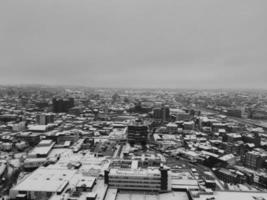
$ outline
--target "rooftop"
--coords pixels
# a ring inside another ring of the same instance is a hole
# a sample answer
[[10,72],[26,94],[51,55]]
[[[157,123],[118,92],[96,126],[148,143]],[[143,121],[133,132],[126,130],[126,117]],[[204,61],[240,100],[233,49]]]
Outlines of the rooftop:
[[110,171],[110,173],[111,177],[112,175],[114,176],[118,175],[123,176],[149,176],[151,177],[156,176],[160,176],[160,172],[159,169],[150,169],[152,168],[146,169],[120,169],[112,168]]
[[76,186],[78,187],[82,187],[85,186],[91,188],[92,188],[96,180],[96,178],[94,177],[84,177],[81,179],[80,180],[77,184]]
[[33,191],[56,192],[62,190],[66,184],[70,181],[70,179],[74,176],[75,172],[74,170],[61,170],[46,168],[39,168],[30,175],[24,179],[14,187],[10,190],[27,191]]
[[28,130],[31,131],[46,131],[47,129],[47,125],[28,125]]
[[160,194],[146,193],[141,193],[129,191],[130,192],[124,191],[126,192],[121,192],[117,194],[117,196],[116,200],[131,200],[135,199],[146,200],[167,200],[165,199],[172,200],[189,200],[188,196],[187,196],[186,192],[172,192]]
[[29,154],[29,156],[41,155],[45,155],[49,153],[53,147],[55,143],[53,142],[49,144],[47,142],[43,142],[45,143],[37,146],[33,149],[32,150]]
[[208,198],[215,197],[215,200],[223,200],[227,199],[240,200],[263,200],[267,199],[267,193],[248,192],[247,192],[215,192],[214,195],[201,195],[200,198],[196,198],[195,200],[206,200]]

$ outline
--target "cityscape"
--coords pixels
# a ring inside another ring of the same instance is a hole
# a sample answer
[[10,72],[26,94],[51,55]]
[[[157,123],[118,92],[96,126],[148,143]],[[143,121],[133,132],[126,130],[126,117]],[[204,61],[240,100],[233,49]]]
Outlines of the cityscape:
[[47,200],[68,199],[74,200],[91,199],[107,200],[142,199],[166,199],[205,200],[230,198],[237,199],[267,199],[267,138],[266,134],[267,126],[267,92],[261,91],[180,90],[122,89],[88,88],[72,88],[40,86],[1,86],[1,101],[0,114],[1,127],[1,194],[4,199],[43,199]]
[[267,200],[267,11],[267,0],[111,0],[107,1],[95,0],[0,0],[0,200]]

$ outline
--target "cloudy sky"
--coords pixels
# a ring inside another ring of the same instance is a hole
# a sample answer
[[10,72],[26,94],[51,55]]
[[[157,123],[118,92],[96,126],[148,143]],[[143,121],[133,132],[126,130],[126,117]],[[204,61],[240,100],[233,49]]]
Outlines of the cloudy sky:
[[101,0],[1,0],[0,5],[0,84],[28,84],[33,83],[44,84],[97,86],[102,87],[138,87],[203,88],[267,88],[267,0],[261,0]]

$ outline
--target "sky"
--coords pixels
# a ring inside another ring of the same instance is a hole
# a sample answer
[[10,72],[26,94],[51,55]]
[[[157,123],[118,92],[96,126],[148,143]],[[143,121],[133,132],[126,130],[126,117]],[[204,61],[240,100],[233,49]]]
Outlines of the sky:
[[0,0],[0,84],[36,84],[59,85],[80,85],[94,87],[180,88],[250,88],[267,89],[267,0],[261,0],[104,0]]

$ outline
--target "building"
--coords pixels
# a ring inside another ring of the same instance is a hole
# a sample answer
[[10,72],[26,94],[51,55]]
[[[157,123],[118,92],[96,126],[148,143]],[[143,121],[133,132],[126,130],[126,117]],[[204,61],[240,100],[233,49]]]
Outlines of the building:
[[171,108],[170,110],[170,114],[175,117],[176,121],[187,121],[191,119],[191,117],[190,113],[185,111],[185,110],[177,108]]
[[261,144],[261,138],[259,134],[260,133],[255,132],[257,133],[250,133],[242,136],[244,142],[247,143],[252,143],[256,146],[254,147],[259,147]]
[[185,122],[183,123],[184,129],[185,130],[193,130],[195,128],[195,124],[194,121],[187,121],[189,122]]
[[231,143],[235,143],[242,140],[242,138],[241,134],[237,133],[229,133],[224,136],[224,141],[230,142]]
[[12,125],[12,130],[15,131],[22,131],[26,129],[26,123],[27,122],[23,121]]
[[264,163],[267,158],[267,154],[266,151],[265,151],[261,149],[256,149],[252,151],[246,153],[244,159],[244,165],[247,167],[254,169],[258,169],[262,168]]
[[157,107],[153,109],[153,118],[159,120],[161,120],[165,122],[166,120],[167,122],[170,117],[170,111],[169,106],[165,105],[166,106]]
[[43,114],[39,114],[36,116],[36,120],[37,124],[42,125],[46,125],[50,123],[54,123],[54,114],[49,113],[45,113]]
[[267,119],[267,113],[265,109],[254,109],[256,110],[251,110],[250,115],[249,117],[253,119],[259,119],[263,120]]
[[240,109],[230,108],[226,110],[226,115],[233,117],[236,117],[241,118],[242,116],[242,111]]
[[57,113],[68,112],[70,108],[74,107],[74,100],[73,98],[63,99],[53,98],[52,102],[53,106],[53,112]]
[[8,170],[7,163],[2,161],[0,163],[0,184],[2,184],[2,181],[5,179],[3,179],[7,174]]
[[23,163],[23,166],[25,170],[30,171],[36,169],[46,163],[49,160],[46,158],[42,158],[42,157],[40,158],[26,158]]
[[216,176],[221,180],[227,183],[235,183],[235,184],[239,183],[243,183],[247,180],[246,179],[245,175],[240,172],[232,171],[229,170],[224,168],[222,168],[220,169],[215,171]]
[[62,131],[64,132],[60,132],[56,133],[56,140],[57,144],[59,144],[63,143],[67,141],[71,141],[69,142],[74,143],[78,141],[79,139],[79,132],[75,131]]
[[177,133],[178,129],[178,125],[175,123],[170,123],[172,122],[168,123],[167,126],[166,124],[168,133],[172,134],[173,133]]
[[168,169],[162,167],[160,168],[135,169],[131,169],[113,168],[108,171],[105,171],[105,183],[109,185],[109,187],[124,190],[150,191],[158,192],[163,191],[169,191],[171,188],[171,183],[170,178],[168,175]]
[[233,165],[236,163],[236,157],[232,154],[227,154],[225,155],[221,157],[220,156],[220,160],[228,164]]
[[37,145],[40,141],[40,134],[29,132],[21,132],[15,137],[19,140],[25,141],[26,142],[30,145],[33,146]]
[[127,133],[127,138],[129,143],[137,143],[146,144],[148,137],[148,126],[143,123],[139,120],[136,120],[133,124],[128,126]]
[[44,140],[40,141],[38,145],[31,151],[29,152],[28,157],[31,158],[46,158],[51,151],[55,144],[56,143],[51,140]]
[[10,199],[21,199],[34,200],[38,199],[43,200],[48,200],[52,195],[57,194],[61,194],[68,185],[71,178],[74,176],[75,172],[74,170],[65,170],[61,169],[61,170],[56,169],[44,168],[39,168],[12,188],[11,189],[9,193]]

